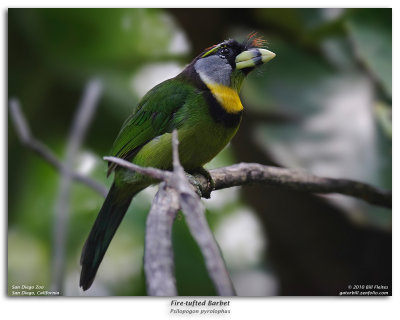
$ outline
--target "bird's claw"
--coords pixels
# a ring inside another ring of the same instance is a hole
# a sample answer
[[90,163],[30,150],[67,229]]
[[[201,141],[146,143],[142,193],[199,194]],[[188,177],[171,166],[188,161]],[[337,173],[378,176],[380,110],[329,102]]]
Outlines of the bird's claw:
[[203,194],[202,193],[202,187],[198,180],[192,175],[188,173],[185,172],[186,177],[191,185],[194,186],[195,191],[199,196],[201,198]]
[[[201,184],[197,181],[198,185],[199,185],[199,189],[201,192],[201,196],[208,199],[211,197],[211,193],[214,189],[215,185],[215,183],[210,174],[207,170],[202,167],[200,167],[191,171],[191,174],[196,175],[200,175],[206,178],[207,182],[207,187],[205,188],[203,188]],[[196,180],[195,176],[194,179]]]

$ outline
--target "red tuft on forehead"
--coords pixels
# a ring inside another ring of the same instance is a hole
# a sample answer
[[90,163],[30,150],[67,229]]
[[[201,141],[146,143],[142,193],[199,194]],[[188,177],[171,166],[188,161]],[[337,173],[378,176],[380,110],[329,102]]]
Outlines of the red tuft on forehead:
[[263,36],[257,37],[257,32],[253,32],[248,35],[247,43],[247,47],[248,46],[259,48],[262,47],[268,42],[261,37]]

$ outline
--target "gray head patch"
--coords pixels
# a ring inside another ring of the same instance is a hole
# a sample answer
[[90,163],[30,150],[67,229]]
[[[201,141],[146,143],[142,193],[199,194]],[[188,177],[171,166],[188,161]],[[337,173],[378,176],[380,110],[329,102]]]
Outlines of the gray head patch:
[[207,83],[206,84],[211,82],[221,84],[226,86],[230,86],[230,77],[232,70],[231,65],[224,59],[217,55],[213,55],[208,57],[202,58],[197,61],[194,66],[196,71],[199,75],[203,82]]

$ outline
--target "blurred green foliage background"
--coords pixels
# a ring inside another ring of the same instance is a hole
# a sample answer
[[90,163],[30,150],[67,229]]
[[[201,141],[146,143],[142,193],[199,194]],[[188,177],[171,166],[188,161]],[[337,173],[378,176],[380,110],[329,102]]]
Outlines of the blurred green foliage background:
[[[241,93],[246,112],[239,132],[232,143],[207,166],[211,168],[245,161],[303,169],[324,176],[355,179],[391,190],[391,137],[392,53],[391,9],[8,9],[8,96],[18,98],[34,135],[48,146],[62,159],[71,122],[86,84],[95,77],[103,82],[103,90],[97,111],[74,168],[109,186],[112,179],[105,179],[106,165],[101,158],[107,154],[123,122],[146,91],[158,83],[179,73],[187,63],[204,49],[227,38],[244,39],[249,32],[256,31],[268,41],[268,48],[278,54],[275,60],[249,76]],[[349,284],[391,284],[391,212],[347,197],[335,195],[322,197],[258,186],[217,191],[206,202],[208,220],[222,251],[239,295],[335,295]],[[54,215],[60,177],[48,164],[21,145],[10,121],[8,128],[8,287],[20,284],[39,284],[51,288]],[[78,289],[79,259],[81,248],[104,199],[84,185],[73,183],[66,255],[67,260],[62,295],[147,295],[142,262],[146,215],[157,188],[153,186],[140,194],[133,203],[109,249],[91,289],[84,294]],[[182,215],[175,222],[173,234],[178,292],[182,295],[214,295],[215,291],[208,277],[199,251],[188,231]]]

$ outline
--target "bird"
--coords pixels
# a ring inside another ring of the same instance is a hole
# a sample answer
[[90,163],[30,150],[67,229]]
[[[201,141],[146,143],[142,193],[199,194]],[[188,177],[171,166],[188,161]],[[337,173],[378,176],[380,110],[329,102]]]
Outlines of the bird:
[[[274,58],[275,54],[265,48],[265,41],[252,32],[242,43],[231,38],[206,49],[184,68],[180,74],[157,85],[146,93],[130,116],[125,121],[113,144],[111,151],[112,156],[121,158],[140,166],[171,170],[172,166],[172,130],[177,129],[179,144],[179,158],[186,172],[205,171],[203,166],[216,156],[229,142],[235,135],[240,125],[244,108],[239,95],[244,79],[253,70]],[[81,261],[80,287],[85,291],[90,288],[105,254],[134,196],[142,190],[156,182],[148,177],[128,170],[109,162],[107,176],[114,172],[114,181],[100,210],[82,250]]]

